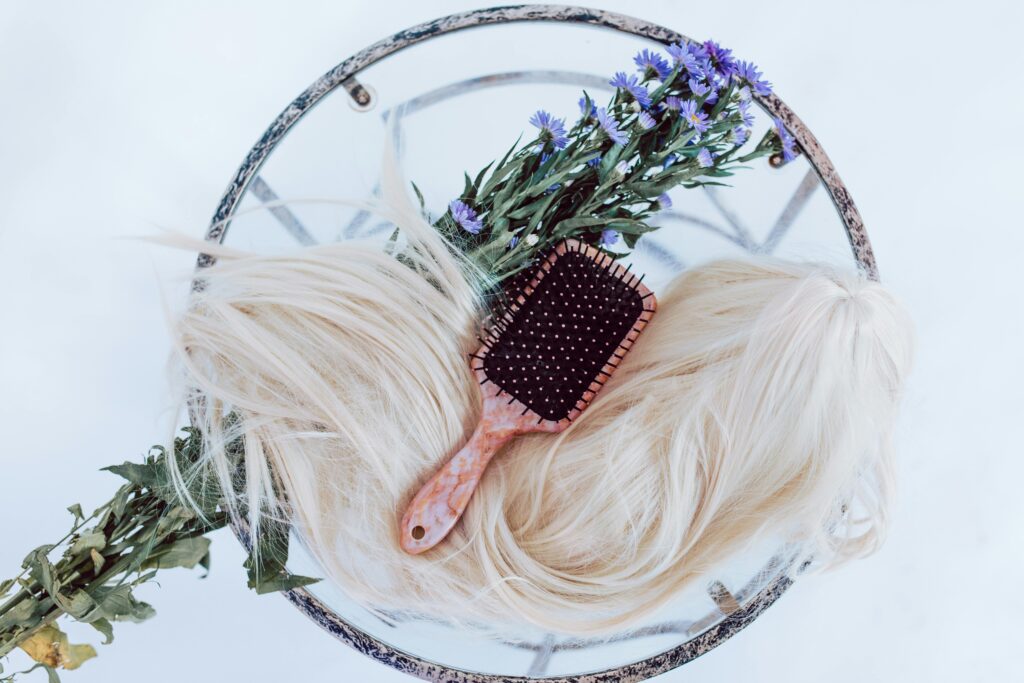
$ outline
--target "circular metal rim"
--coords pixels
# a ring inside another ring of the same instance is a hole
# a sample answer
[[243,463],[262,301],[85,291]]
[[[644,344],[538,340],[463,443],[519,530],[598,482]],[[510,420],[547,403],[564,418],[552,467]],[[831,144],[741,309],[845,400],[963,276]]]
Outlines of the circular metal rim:
[[[461,30],[494,24],[520,22],[568,22],[607,28],[668,44],[691,40],[678,32],[629,16],[611,12],[567,5],[519,5],[476,10],[447,16],[408,28],[359,51],[324,74],[287,106],[252,147],[223,194],[206,235],[207,241],[222,242],[244,192],[272,151],[296,123],[322,99],[366,67],[397,52],[434,37]],[[742,607],[702,634],[660,654],[605,671],[570,676],[534,677],[475,673],[439,664],[397,649],[346,622],[303,587],[285,592],[285,597],[320,626],[347,645],[385,665],[424,680],[457,683],[523,683],[540,680],[552,683],[591,683],[641,681],[672,670],[717,647],[752,622],[793,584],[789,577],[781,574]],[[783,121],[825,186],[844,223],[855,260],[869,278],[878,280],[878,268],[863,221],[850,195],[820,143],[794,112],[774,93],[768,96],[754,95],[756,101],[772,115]],[[237,538],[248,548],[248,532],[243,526],[232,525]],[[201,253],[196,261],[199,268],[213,264],[214,257]]]

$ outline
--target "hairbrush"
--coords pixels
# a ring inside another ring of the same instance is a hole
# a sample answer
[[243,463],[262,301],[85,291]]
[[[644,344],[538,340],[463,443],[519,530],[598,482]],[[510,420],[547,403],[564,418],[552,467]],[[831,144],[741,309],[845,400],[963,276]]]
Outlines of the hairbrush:
[[463,513],[491,458],[504,443],[517,435],[533,432],[561,432],[586,409],[617,367],[655,312],[656,298],[638,277],[605,253],[572,238],[560,243],[545,255],[525,287],[509,295],[491,316],[480,349],[470,356],[470,365],[481,386],[483,409],[480,422],[467,443],[420,489],[409,505],[401,521],[400,542],[404,550],[415,555],[433,547],[446,537]]

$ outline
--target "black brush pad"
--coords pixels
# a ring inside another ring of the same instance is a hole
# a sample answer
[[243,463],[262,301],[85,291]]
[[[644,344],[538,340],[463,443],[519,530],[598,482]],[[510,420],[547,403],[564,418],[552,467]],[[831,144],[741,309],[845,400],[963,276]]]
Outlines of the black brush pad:
[[603,369],[644,311],[643,299],[636,289],[633,274],[624,275],[625,281],[613,273],[623,269],[609,259],[606,267],[583,253],[570,250],[558,256],[522,304],[517,303],[518,294],[510,293],[504,309],[494,316],[495,324],[487,341],[489,348],[482,361],[487,378],[542,418],[557,421],[568,418],[573,409],[585,407],[584,396],[593,382],[603,383],[606,376]]

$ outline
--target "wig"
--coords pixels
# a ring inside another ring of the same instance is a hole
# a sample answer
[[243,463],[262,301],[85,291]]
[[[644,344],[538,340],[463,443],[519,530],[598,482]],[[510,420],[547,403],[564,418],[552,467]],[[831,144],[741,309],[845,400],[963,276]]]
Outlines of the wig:
[[[306,248],[286,255],[260,256],[207,247],[220,261],[199,273],[196,292],[173,328],[183,397],[190,398],[192,420],[206,442],[200,468],[175,474],[179,481],[211,472],[220,478],[235,514],[245,514],[255,534],[267,514],[289,520],[328,578],[370,609],[411,611],[441,619],[530,625],[569,634],[599,634],[626,627],[678,594],[757,538],[773,534],[797,545],[823,567],[876,549],[886,530],[892,485],[890,435],[911,352],[910,325],[904,312],[881,285],[829,266],[760,258],[714,262],[685,271],[658,294],[660,310],[593,405],[561,434],[534,434],[510,442],[492,463],[461,521],[444,543],[422,555],[410,556],[399,548],[399,520],[412,495],[472,432],[480,411],[479,389],[468,366],[493,283],[440,236],[410,203],[393,168],[385,169],[382,201],[374,210],[399,228],[400,238],[386,246],[348,242]],[[233,469],[225,450],[236,437],[244,440],[244,468]]]

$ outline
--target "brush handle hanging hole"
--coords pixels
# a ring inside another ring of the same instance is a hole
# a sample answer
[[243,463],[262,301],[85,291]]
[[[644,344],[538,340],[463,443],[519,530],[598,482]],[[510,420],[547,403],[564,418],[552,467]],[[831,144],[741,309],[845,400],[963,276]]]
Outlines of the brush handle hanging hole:
[[425,535],[425,530],[423,526],[416,525],[418,526],[413,527],[410,533],[413,539],[417,540],[421,540]]

